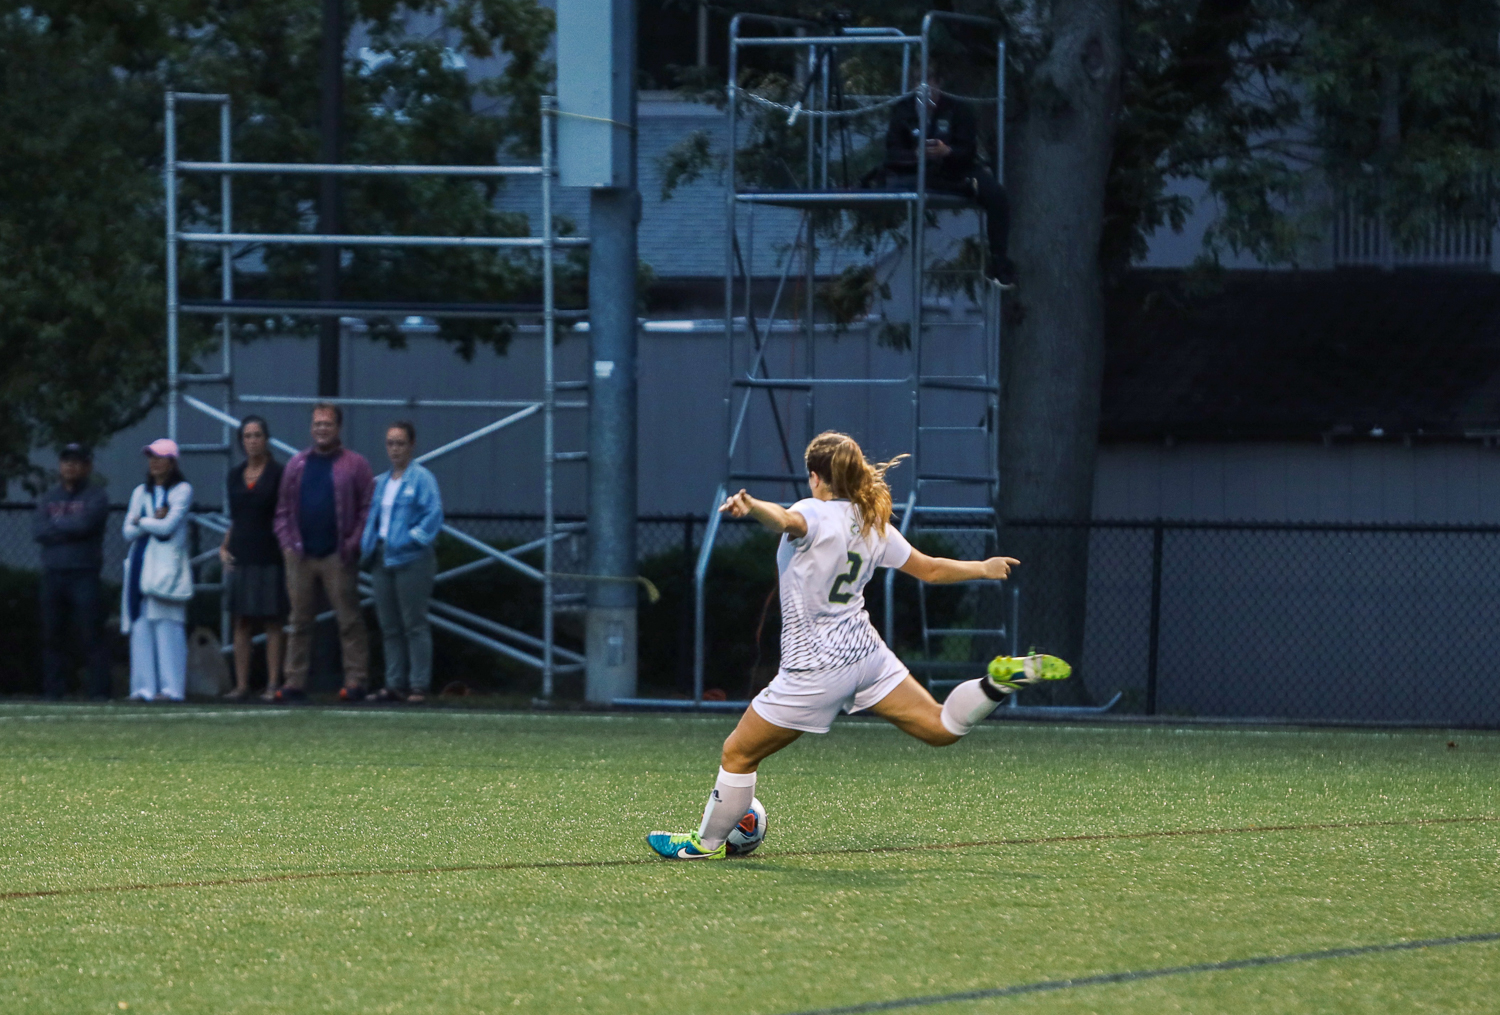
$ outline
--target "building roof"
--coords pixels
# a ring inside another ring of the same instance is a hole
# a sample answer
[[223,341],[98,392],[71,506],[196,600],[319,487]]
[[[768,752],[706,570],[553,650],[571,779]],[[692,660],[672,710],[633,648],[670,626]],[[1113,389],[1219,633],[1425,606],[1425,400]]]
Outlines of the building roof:
[[[711,151],[716,158],[726,152],[727,116],[712,106],[681,101],[669,93],[649,93],[640,99],[637,109],[637,171],[643,211],[638,230],[638,256],[652,267],[658,277],[676,279],[723,277],[725,264],[725,190],[721,172],[714,167],[692,182],[679,185],[668,200],[662,199],[662,160],[670,149],[697,130],[709,134]],[[791,246],[799,225],[800,211],[762,206],[755,209],[753,229],[747,228],[751,213],[747,207],[740,212],[741,243],[750,259],[749,270],[756,277],[780,275],[785,250]],[[571,219],[580,233],[588,232],[588,191],[578,188],[560,188],[554,192],[555,214]],[[534,223],[540,213],[540,196],[537,187],[516,183],[502,192],[499,203],[502,208],[525,212]],[[838,271],[848,260],[837,253],[819,259],[819,275]]]
[[1109,301],[1101,432],[1104,440],[1461,437],[1500,432],[1500,276],[1478,272],[1400,270],[1390,273],[1373,270],[1228,272],[1211,295],[1190,296],[1181,271],[1133,271]]
[[[670,148],[695,131],[707,131],[715,158],[724,154],[727,142],[727,116],[714,108],[670,99],[641,102],[638,108],[638,181],[643,205],[638,237],[640,258],[652,266],[658,276],[680,278],[724,275],[725,187],[722,173],[716,168],[705,172],[698,180],[678,186],[669,199],[662,199],[663,172],[660,163]],[[751,259],[750,272],[757,276],[780,274],[784,250],[793,243],[800,218],[798,211],[762,207],[754,211],[753,249],[745,231],[745,209],[741,214],[741,241]]]

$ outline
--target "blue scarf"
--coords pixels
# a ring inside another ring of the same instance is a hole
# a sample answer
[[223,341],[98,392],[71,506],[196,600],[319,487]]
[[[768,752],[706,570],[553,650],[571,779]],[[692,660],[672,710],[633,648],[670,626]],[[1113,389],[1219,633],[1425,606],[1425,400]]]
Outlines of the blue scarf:
[[[144,595],[141,590],[141,575],[145,550],[149,542],[150,534],[144,532],[132,544],[130,549],[129,564],[130,583],[127,592],[127,602],[129,617],[132,623],[140,619]],[[156,494],[159,488],[153,486],[148,489],[154,511],[156,506]]]

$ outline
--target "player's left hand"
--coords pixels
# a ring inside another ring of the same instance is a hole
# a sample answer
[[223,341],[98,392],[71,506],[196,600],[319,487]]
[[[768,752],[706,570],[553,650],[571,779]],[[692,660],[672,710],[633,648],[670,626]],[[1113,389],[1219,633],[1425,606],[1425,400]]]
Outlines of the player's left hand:
[[720,513],[726,513],[734,518],[743,518],[749,515],[752,509],[753,499],[743,487],[740,491],[728,497],[719,509]]
[[992,557],[983,562],[986,580],[1003,580],[1007,578],[1012,567],[1019,565],[1019,560],[1007,557]]
[[926,143],[926,153],[930,158],[939,159],[946,158],[952,151],[951,147],[939,139],[929,138]]

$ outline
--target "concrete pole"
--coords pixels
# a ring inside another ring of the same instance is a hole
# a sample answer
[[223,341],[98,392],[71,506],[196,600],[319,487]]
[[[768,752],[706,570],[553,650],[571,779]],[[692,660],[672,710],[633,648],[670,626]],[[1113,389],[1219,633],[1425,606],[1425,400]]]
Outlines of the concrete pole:
[[[636,575],[637,451],[637,227],[640,216],[640,197],[635,185],[635,5],[633,0],[611,0],[613,26],[612,91],[624,100],[614,128],[628,138],[626,164],[615,177],[620,186],[591,189],[590,206],[589,312],[591,348],[589,435],[589,538],[591,575],[630,579]],[[616,697],[635,697],[637,685],[637,584],[632,581],[591,581],[587,613],[585,698],[591,703],[606,704]]]
[[[589,428],[589,541],[592,575],[632,577],[636,574],[637,447],[637,409],[636,226],[639,216],[638,192],[624,187],[591,190],[589,231],[591,239],[589,278],[592,359]],[[587,619],[587,701],[606,704],[614,698],[636,695],[637,586],[633,581],[590,582]]]

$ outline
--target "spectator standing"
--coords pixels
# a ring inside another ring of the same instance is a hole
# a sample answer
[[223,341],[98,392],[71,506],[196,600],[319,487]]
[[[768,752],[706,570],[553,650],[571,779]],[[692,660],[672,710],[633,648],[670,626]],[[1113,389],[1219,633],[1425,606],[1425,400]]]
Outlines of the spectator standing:
[[65,694],[68,654],[64,637],[71,621],[73,639],[84,660],[87,674],[86,691],[92,699],[107,699],[111,693],[107,645],[102,635],[102,593],[101,589],[102,545],[109,507],[106,490],[92,483],[92,454],[85,446],[71,442],[59,453],[59,485],[38,499],[33,522],[33,537],[41,545],[42,569],[40,597],[43,643],[43,694],[54,701]]
[[[944,74],[935,67],[928,74],[925,145],[926,183],[929,190],[959,195],[980,205],[986,213],[989,258],[985,269],[990,277],[1008,289],[1016,283],[1016,268],[1007,255],[1010,214],[1008,195],[1003,185],[979,160],[977,122],[968,102],[957,100],[943,91]],[[888,126],[886,171],[902,178],[915,177],[918,165],[917,139],[920,133],[921,95],[893,106]],[[903,185],[914,187],[914,180],[903,179]]]
[[147,480],[132,492],[122,531],[129,546],[121,606],[121,630],[130,637],[131,672],[131,699],[181,701],[185,699],[187,652],[185,631],[186,605],[194,591],[188,551],[188,515],[194,492],[180,470],[178,445],[165,437],[146,446],[148,469]]
[[415,447],[415,427],[410,421],[397,421],[388,428],[384,442],[392,468],[376,478],[372,507],[365,525],[361,547],[363,557],[373,563],[372,579],[375,605],[383,639],[385,663],[385,686],[373,696],[376,700],[423,702],[432,687],[432,638],[427,614],[437,568],[434,543],[443,523],[441,496],[436,479],[426,467],[412,460]]
[[281,678],[285,641],[284,625],[289,611],[285,566],[274,527],[283,467],[270,455],[268,423],[260,416],[251,415],[242,420],[238,438],[247,460],[230,470],[227,481],[231,523],[219,551],[224,571],[228,612],[232,615],[236,685],[225,697],[237,700],[248,696],[255,626],[262,626],[266,635],[267,685],[263,698],[273,701]]
[[283,471],[275,518],[275,531],[284,556],[291,615],[284,688],[277,694],[277,701],[293,701],[305,696],[316,610],[316,590],[320,583],[336,612],[342,652],[344,685],[339,693],[342,700],[359,700],[364,697],[368,667],[367,633],[361,614],[357,579],[360,545],[372,497],[373,473],[366,458],[341,445],[342,410],[334,404],[319,404],[313,408],[311,428],[313,446],[293,456]]

